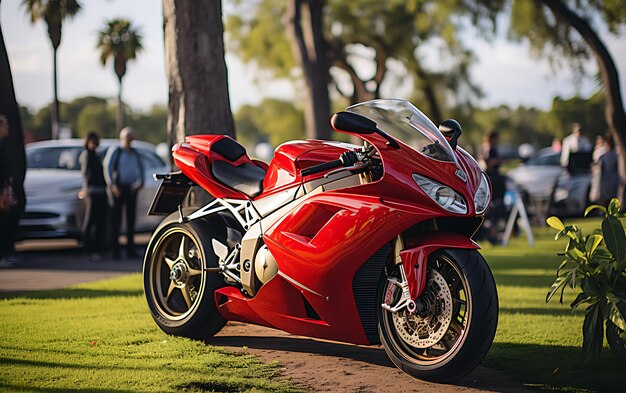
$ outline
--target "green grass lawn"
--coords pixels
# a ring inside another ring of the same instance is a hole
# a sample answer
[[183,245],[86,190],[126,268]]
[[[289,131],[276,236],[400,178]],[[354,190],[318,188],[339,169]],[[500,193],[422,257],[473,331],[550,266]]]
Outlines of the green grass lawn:
[[233,391],[294,391],[287,381],[278,377],[278,364],[263,364],[254,356],[237,354],[198,342],[164,335],[156,326],[149,314],[142,292],[140,274],[78,286],[69,289],[34,293],[0,301],[0,390],[9,391],[63,392],[72,391],[112,392]]
[[[601,357],[592,363],[585,363],[581,349],[584,306],[580,310],[570,311],[569,305],[575,296],[575,292],[567,288],[563,306],[559,304],[557,295],[549,303],[545,303],[546,294],[555,277],[556,268],[563,259],[555,254],[563,250],[566,241],[554,241],[555,230],[548,228],[535,229],[536,246],[530,249],[524,235],[515,239],[506,247],[492,247],[486,245],[482,252],[493,270],[498,287],[500,306],[499,324],[494,344],[485,361],[486,365],[506,372],[525,384],[549,390],[580,391],[607,391],[611,392],[626,391],[626,365],[618,363],[606,346]],[[585,234],[589,234],[592,228],[600,225],[600,219],[581,220]]]
[[[0,390],[57,392],[74,391],[114,392],[149,391],[294,391],[293,385],[278,376],[278,364],[264,364],[253,356],[238,354],[198,342],[167,336],[158,329],[150,317],[142,292],[140,275],[136,274],[121,278],[82,285],[63,290],[36,292],[0,300]],[[572,313],[567,306],[574,296],[573,291],[566,291],[565,306],[554,301],[546,305],[545,297],[561,258],[556,255],[563,245],[553,240],[554,231],[548,228],[536,229],[536,247],[529,248],[524,237],[514,239],[508,247],[484,247],[483,252],[494,272],[498,286],[500,302],[500,320],[495,342],[485,361],[487,366],[503,370],[524,384],[549,390],[570,391],[626,391],[626,366],[617,363],[607,349],[598,360],[590,364],[584,363],[581,349],[583,309]],[[598,220],[584,223],[587,228],[599,224]]]

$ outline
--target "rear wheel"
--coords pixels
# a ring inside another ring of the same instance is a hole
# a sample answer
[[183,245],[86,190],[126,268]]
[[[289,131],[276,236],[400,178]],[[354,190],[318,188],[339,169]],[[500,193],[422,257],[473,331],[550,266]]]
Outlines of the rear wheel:
[[215,226],[201,220],[181,224],[177,222],[178,212],[167,218],[157,229],[148,246],[144,262],[144,288],[147,301],[153,318],[161,329],[166,333],[201,340],[205,340],[217,333],[227,323],[217,309],[214,299],[214,291],[225,284],[220,274],[208,273],[202,269],[218,266],[217,258],[210,247],[213,237],[223,242],[218,231],[214,230]]
[[[431,255],[428,264],[428,273],[426,286],[419,300],[422,307],[416,313],[409,313],[406,307],[395,313],[379,307],[379,335],[386,352],[394,364],[405,372],[418,378],[441,382],[448,382],[458,379],[473,370],[482,360],[491,346],[496,330],[498,314],[498,302],[495,282],[488,266],[480,254],[474,250],[445,249]],[[384,275],[380,293],[381,303],[394,304],[401,295],[401,290]],[[398,279],[399,275],[397,271],[400,266],[394,266],[388,273],[391,278]]]

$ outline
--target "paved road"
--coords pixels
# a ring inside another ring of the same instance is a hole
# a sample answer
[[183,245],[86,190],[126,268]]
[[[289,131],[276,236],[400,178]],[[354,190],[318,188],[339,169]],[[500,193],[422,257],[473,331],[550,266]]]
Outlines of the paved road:
[[[18,255],[18,260],[13,266],[0,268],[0,298],[2,293],[63,288],[76,284],[110,278],[134,272],[140,272],[142,268],[142,259],[124,259],[115,261],[107,257],[95,262],[79,248],[76,242],[71,240],[47,240],[45,241],[29,241],[21,242],[17,245]],[[148,238],[144,235],[138,238],[140,244],[145,244]],[[143,252],[143,246],[139,246],[138,251]]]

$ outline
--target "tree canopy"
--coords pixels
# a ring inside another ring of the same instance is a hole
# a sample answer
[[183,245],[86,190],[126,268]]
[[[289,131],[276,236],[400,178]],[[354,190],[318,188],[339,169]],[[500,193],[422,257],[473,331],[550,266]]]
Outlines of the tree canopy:
[[[495,9],[476,5],[472,8],[465,5],[466,1],[456,0],[431,1],[415,0],[393,0],[389,1],[363,0],[353,1],[327,0],[323,9],[323,36],[327,43],[327,52],[318,55],[328,56],[331,67],[331,82],[337,92],[351,103],[379,97],[384,85],[396,86],[410,84],[422,93],[417,96],[427,104],[435,121],[440,120],[444,102],[465,103],[480,94],[480,89],[471,82],[468,70],[475,57],[459,37],[464,27],[461,18],[468,17],[487,26],[487,19],[495,14]],[[285,29],[286,2],[275,0],[259,0],[251,2],[235,1],[235,10],[226,20],[227,41],[243,61],[256,63],[268,76],[297,78],[301,75],[294,58]]]

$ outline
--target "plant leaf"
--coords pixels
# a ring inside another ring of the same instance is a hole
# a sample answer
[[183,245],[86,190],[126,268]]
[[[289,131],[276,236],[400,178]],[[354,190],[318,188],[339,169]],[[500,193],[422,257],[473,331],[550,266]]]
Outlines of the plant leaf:
[[603,236],[595,234],[587,236],[586,247],[589,256],[591,256],[594,252],[598,245],[602,242],[603,238]]
[[580,292],[576,298],[570,305],[571,308],[575,308],[579,306],[579,305],[588,301],[589,301],[590,297],[589,295],[584,292]]
[[563,276],[559,276],[555,281],[551,286],[551,287],[546,296],[546,303],[549,302],[549,301],[560,288],[565,286],[567,282],[567,278]]
[[612,216],[617,218],[620,214],[621,205],[620,204],[619,200],[616,198],[612,198],[609,203],[608,208],[608,214]]
[[614,303],[610,303],[609,308],[608,319],[621,329],[626,331],[626,322],[622,314],[618,308]]
[[559,276],[560,272],[566,265],[569,261],[570,260],[565,260],[563,261],[562,261],[557,270],[557,276]]
[[626,256],[626,235],[620,220],[612,216],[608,216],[602,223],[602,228],[606,247],[618,263],[622,262]]
[[607,215],[607,209],[604,207],[600,205],[591,205],[587,207],[584,213],[585,218],[588,214],[590,212],[595,209],[599,209],[600,210],[606,215]]
[[559,218],[555,216],[552,216],[546,219],[546,223],[551,227],[560,231],[564,230],[565,228],[564,224],[562,222]]
[[592,359],[599,354],[602,346],[604,335],[604,328],[603,319],[600,315],[600,310],[601,306],[600,303],[595,303],[587,308],[583,326],[583,351],[585,356],[585,360],[588,361]]

